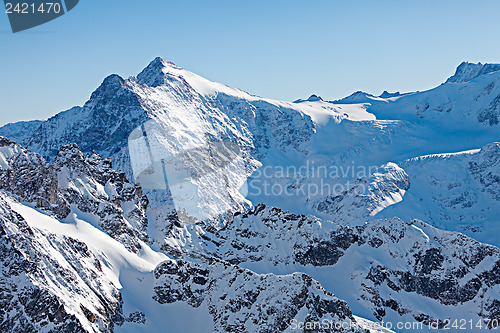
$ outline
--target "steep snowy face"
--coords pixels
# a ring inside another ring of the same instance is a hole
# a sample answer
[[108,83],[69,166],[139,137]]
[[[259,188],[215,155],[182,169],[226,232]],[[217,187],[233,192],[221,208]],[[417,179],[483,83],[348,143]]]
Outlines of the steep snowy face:
[[425,326],[437,321],[442,325],[445,321],[465,318],[477,322],[483,319],[499,318],[500,264],[500,251],[496,247],[480,243],[461,234],[439,230],[419,221],[406,223],[397,218],[373,221],[357,227],[350,227],[311,217],[300,216],[284,212],[276,208],[259,205],[252,211],[238,216],[223,229],[218,231],[200,226],[174,227],[167,242],[171,255],[205,256],[221,258],[257,272],[304,272],[320,282],[326,289],[345,299],[356,314],[373,319],[395,322],[401,321],[418,322]]
[[[390,154],[394,147],[374,147],[381,143],[387,145],[397,138],[404,137],[410,142],[409,128],[404,124],[393,122],[377,122],[372,114],[368,113],[365,105],[337,105],[319,100],[291,104],[258,98],[199,77],[161,59],[156,59],[134,79],[130,79],[128,83],[141,102],[151,119],[133,131],[129,137],[129,152],[134,179],[147,189],[154,190],[149,200],[157,202],[157,198],[168,196],[157,194],[169,187],[172,202],[150,211],[153,221],[172,214],[166,207],[175,207],[182,220],[189,221],[223,218],[214,224],[218,227],[222,226],[234,212],[247,209],[250,205],[245,196],[255,203],[269,200],[271,204],[282,205],[271,200],[282,200],[296,206],[298,210],[316,212],[313,207],[317,200],[324,200],[329,193],[314,196],[301,190],[293,199],[265,193],[266,182],[286,188],[302,184],[316,185],[323,180],[331,187],[347,179],[311,179],[307,173],[270,179],[266,170],[293,165],[299,170],[308,164],[323,165],[337,164],[344,166],[357,162],[365,166],[386,161],[382,154]],[[221,168],[214,157],[212,145],[237,145],[238,155]],[[201,157],[205,149],[211,157],[207,164]],[[375,153],[366,159],[362,152],[371,150]],[[209,169],[214,172],[201,173],[199,169]],[[263,176],[259,178],[259,169],[264,170]],[[251,192],[251,185],[260,190]]]
[[457,68],[455,74],[448,79],[445,83],[461,83],[468,82],[480,76],[498,71],[500,71],[500,64],[488,64],[476,63],[462,62]]
[[[196,165],[196,154],[185,153],[197,151],[213,144],[236,144],[240,153],[238,158],[223,169],[215,165],[207,166],[217,172],[209,174],[204,178],[191,179],[187,181],[202,198],[197,208],[204,211],[203,216],[223,215],[248,207],[249,203],[239,192],[249,175],[260,166],[258,159],[269,150],[304,150],[299,147],[309,140],[315,129],[314,117],[323,119],[341,117],[331,106],[298,105],[259,98],[214,82],[208,81],[159,58],[154,61],[136,77],[125,80],[116,75],[108,76],[83,107],[77,107],[62,113],[44,122],[26,141],[29,148],[40,153],[50,161],[54,159],[61,145],[67,143],[77,143],[86,154],[95,151],[105,158],[111,158],[116,168],[125,172],[128,178],[134,179],[129,143],[135,131],[141,132],[145,124],[162,129],[157,138],[165,154],[180,157],[183,164]],[[153,194],[152,199],[165,196]],[[131,157],[141,160],[143,155]]]
[[136,311],[124,310],[122,293],[126,293],[132,288],[125,278],[131,273],[149,277],[156,265],[168,258],[162,254],[153,252],[146,244],[139,241],[141,248],[137,253],[132,252],[122,244],[88,222],[100,218],[91,214],[79,216],[75,213],[63,221],[28,206],[18,201],[8,193],[0,191],[0,260],[4,269],[0,272],[0,295],[2,302],[2,311],[0,311],[0,325],[2,331],[73,332],[114,332],[116,328],[128,322],[139,323],[144,315]]
[[408,175],[410,186],[404,197],[403,201],[381,212],[377,217],[390,217],[397,216],[407,220],[417,218],[443,229],[459,231],[478,240],[499,246],[498,235],[500,231],[499,208],[499,184],[500,174],[499,167],[500,151],[497,142],[486,146],[479,150],[475,150],[450,154],[438,154],[418,157],[399,163]]

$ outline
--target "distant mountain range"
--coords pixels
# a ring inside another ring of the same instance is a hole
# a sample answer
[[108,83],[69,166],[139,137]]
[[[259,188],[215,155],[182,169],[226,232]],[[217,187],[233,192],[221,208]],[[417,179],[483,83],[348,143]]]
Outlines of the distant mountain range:
[[[433,325],[459,332],[453,321],[466,322],[468,332],[484,331],[480,328],[500,320],[500,93],[500,65],[462,63],[446,82],[430,91],[373,95],[359,91],[339,101],[326,101],[316,95],[290,103],[258,97],[203,78],[158,57],[135,77],[108,76],[83,106],[64,111],[47,120],[14,123],[0,127],[0,258],[4,268],[0,276],[1,331],[79,332],[163,332],[167,327],[173,332],[295,332],[351,332],[347,329],[308,324],[349,322],[354,332],[415,332],[415,328],[396,327],[398,321],[422,325],[422,331],[434,332]],[[395,326],[380,327],[381,321]]]

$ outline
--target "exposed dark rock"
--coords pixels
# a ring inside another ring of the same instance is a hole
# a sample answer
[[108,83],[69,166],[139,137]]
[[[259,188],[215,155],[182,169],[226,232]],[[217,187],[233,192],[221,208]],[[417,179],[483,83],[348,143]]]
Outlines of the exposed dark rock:
[[[211,260],[198,263],[187,262],[181,260],[176,263],[171,261],[162,262],[155,270],[155,292],[154,299],[163,304],[184,301],[194,307],[206,304],[214,320],[214,331],[221,332],[244,332],[253,331],[258,328],[259,332],[279,332],[288,329],[291,322],[302,310],[307,312],[306,318],[297,318],[307,322],[319,322],[324,318],[330,318],[335,322],[351,321],[356,322],[346,302],[338,299],[332,294],[327,292],[315,281],[309,276],[301,273],[285,276],[277,276],[272,274],[260,275],[222,261]],[[362,328],[350,332],[365,332]],[[333,332],[328,329],[324,329],[319,332]],[[341,329],[335,332],[347,332],[348,330]],[[198,277],[202,279],[203,283],[197,282]]]
[[[106,281],[97,268],[92,264],[99,261],[88,249],[85,244],[72,238],[51,234],[42,234],[38,231],[29,227],[27,223],[20,215],[13,212],[5,200],[0,195],[0,264],[2,268],[0,275],[0,332],[88,332],[86,324],[82,320],[101,328],[101,332],[111,332],[114,324],[111,317],[122,310],[119,291],[115,289],[113,295],[106,291]],[[69,314],[67,308],[73,306],[64,295],[71,295],[71,300],[76,302],[81,301],[90,302],[99,312],[94,312],[82,304],[77,307],[80,315]],[[55,261],[51,254],[54,249],[60,251],[63,261],[69,264],[65,267],[61,266],[59,259]]]

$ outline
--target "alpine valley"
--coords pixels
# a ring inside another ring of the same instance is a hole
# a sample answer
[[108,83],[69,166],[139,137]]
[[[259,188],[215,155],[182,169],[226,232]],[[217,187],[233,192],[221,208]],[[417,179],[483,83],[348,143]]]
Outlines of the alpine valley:
[[9,124],[0,128],[0,332],[445,332],[496,332],[500,323],[500,86],[500,65],[462,63],[447,81],[430,91],[373,95],[359,91],[339,101],[326,101],[316,95],[290,103],[258,97],[203,78],[157,57],[139,75],[125,79],[117,75],[106,77],[87,102],[47,119]]

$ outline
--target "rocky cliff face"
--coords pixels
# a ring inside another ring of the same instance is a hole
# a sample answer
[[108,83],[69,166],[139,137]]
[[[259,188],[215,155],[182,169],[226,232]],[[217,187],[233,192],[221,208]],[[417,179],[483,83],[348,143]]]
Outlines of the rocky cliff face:
[[[191,263],[180,260],[176,262],[164,262],[155,269],[155,299],[160,303],[184,302],[193,307],[206,306],[213,319],[215,332],[273,332],[286,330],[295,323],[321,323],[321,327],[315,327],[303,331],[326,332],[332,331],[341,332],[369,332],[358,324],[346,302],[342,301],[323,289],[321,285],[305,274],[297,273],[285,276],[277,276],[273,274],[260,275],[219,260],[208,259],[208,263]],[[335,329],[334,323],[351,324],[354,329]]]
[[500,201],[500,143],[496,142],[483,147],[479,153],[473,156],[468,164],[468,170],[473,177],[480,183],[483,191],[489,193],[494,200]]
[[114,171],[110,160],[103,159],[97,154],[86,155],[75,145],[64,145],[58,152],[54,162],[51,166],[42,156],[28,151],[14,142],[4,138],[0,138],[0,152],[2,160],[0,171],[0,188],[17,196],[21,200],[53,214],[62,219],[67,218],[71,211],[75,209],[82,213],[91,214],[97,217],[96,224],[110,235],[124,244],[129,248],[135,250],[139,248],[138,239],[147,241],[147,236],[145,232],[147,228],[146,210],[148,203],[147,197],[143,195],[140,186],[132,184],[126,179],[125,174]]
[[53,212],[61,218],[66,217],[69,213],[69,204],[63,196],[59,188],[57,177],[52,171],[50,164],[46,162],[44,158],[38,154],[28,151],[14,142],[6,138],[0,137],[1,162],[0,175],[0,188],[10,192],[21,197],[26,201],[34,204],[39,208],[45,209]]
[[113,332],[115,318],[119,318],[121,311],[120,292],[103,273],[102,268],[103,263],[89,250],[86,244],[73,238],[55,234],[29,226],[24,217],[11,208],[12,198],[8,198],[4,193],[0,193],[0,259],[3,268],[0,278],[0,296],[2,307],[0,314],[2,331],[45,332]]
[[75,107],[59,114],[42,123],[30,137],[24,141],[24,145],[31,150],[39,153],[50,161],[54,159],[59,149],[63,144],[74,143],[78,144],[84,152],[89,153],[96,150],[101,156],[108,157],[113,156],[115,163],[122,163],[127,160],[127,150],[120,149],[126,146],[130,132],[146,120],[146,115],[137,96],[128,89],[127,82],[117,75],[111,75],[105,79],[101,85],[91,96],[88,102],[82,107]]
[[476,63],[462,62],[457,68],[455,74],[446,81],[446,83],[463,83],[468,82],[482,75],[488,74],[493,72],[500,71],[500,64],[488,64]]
[[7,124],[1,127],[0,128],[0,136],[2,136],[10,139],[21,144],[24,144],[26,139],[30,137],[33,132],[37,130],[37,128],[44,122],[39,120],[34,120],[30,121],[24,121],[13,123]]
[[468,318],[476,321],[492,319],[496,314],[495,305],[498,300],[500,252],[498,248],[480,243],[461,234],[438,230],[420,221],[404,222],[396,218],[369,222],[361,226],[352,227],[314,218],[284,212],[276,208],[259,205],[253,211],[239,215],[223,229],[218,231],[196,226],[181,228],[173,227],[167,248],[173,256],[203,256],[216,257],[261,272],[285,272],[304,271],[337,293],[344,289],[349,291],[342,295],[352,307],[365,311],[379,320],[395,321],[399,316],[427,324],[437,320],[444,323],[447,319]]

